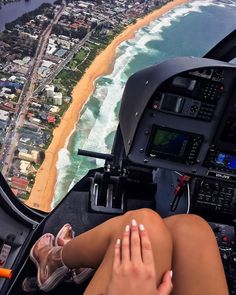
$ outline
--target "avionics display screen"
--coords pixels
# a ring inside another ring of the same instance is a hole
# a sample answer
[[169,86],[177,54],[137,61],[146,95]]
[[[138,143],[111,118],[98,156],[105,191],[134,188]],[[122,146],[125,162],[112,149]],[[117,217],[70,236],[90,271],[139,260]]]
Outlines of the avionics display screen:
[[222,166],[227,169],[236,170],[236,156],[235,156],[228,154],[222,153],[218,153],[218,154],[215,159],[216,164],[220,165],[221,166]]
[[149,154],[153,154],[158,156],[161,158],[170,158],[179,159],[179,160],[183,158],[189,141],[190,141],[190,135],[187,134],[183,132],[183,133],[177,130],[164,128],[156,126],[154,130],[153,129],[152,138],[149,147]]
[[180,96],[170,94],[166,93],[164,94],[162,94],[160,109],[160,110],[174,112],[174,113],[178,113],[182,111],[183,106],[184,102],[184,98]]
[[178,101],[179,98],[177,96],[165,94],[166,95],[163,95],[161,106],[161,110],[163,110],[175,112],[176,105]]

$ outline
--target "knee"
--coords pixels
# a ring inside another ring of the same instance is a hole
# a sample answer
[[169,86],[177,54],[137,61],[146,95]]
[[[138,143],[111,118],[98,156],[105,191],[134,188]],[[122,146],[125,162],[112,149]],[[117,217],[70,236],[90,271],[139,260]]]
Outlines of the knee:
[[172,244],[172,241],[170,233],[168,228],[161,217],[160,216],[156,211],[147,208],[143,208],[137,210],[129,211],[123,215],[123,224],[130,224],[133,218],[134,219],[136,220],[138,224],[143,224],[147,230],[149,234],[149,236],[161,242],[165,241]]
[[131,222],[132,219],[135,219],[138,223],[142,223],[145,225],[155,225],[161,223],[163,224],[163,221],[159,214],[153,210],[148,208],[143,208],[141,209],[140,209],[129,211],[124,214],[124,220],[127,222]]
[[211,228],[207,222],[206,221],[206,220],[199,216],[194,214],[179,214],[181,215],[176,215],[169,217],[165,219],[165,222],[171,233],[172,237],[176,237],[179,239],[181,236],[181,239],[191,239],[200,241],[204,241],[207,237],[208,238],[215,240],[215,237]]

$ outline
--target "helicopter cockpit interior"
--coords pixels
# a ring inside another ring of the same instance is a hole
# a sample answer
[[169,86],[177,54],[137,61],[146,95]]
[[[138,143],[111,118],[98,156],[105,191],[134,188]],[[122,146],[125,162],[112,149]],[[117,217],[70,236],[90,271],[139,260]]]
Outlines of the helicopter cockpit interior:
[[[10,189],[6,185],[1,187],[1,214],[7,221],[7,225],[0,229],[0,240],[5,252],[6,266],[12,268],[15,272],[12,281],[0,279],[0,294],[26,294],[21,287],[24,277],[35,277],[36,270],[29,258],[29,249],[42,234],[48,232],[55,234],[65,222],[71,223],[77,235],[116,215],[122,214],[129,210],[140,208],[153,208],[163,217],[181,213],[192,213],[200,215],[208,221],[215,233],[225,270],[230,294],[236,294],[236,249],[235,244],[236,198],[236,65],[229,62],[236,54],[232,49],[236,35],[235,30],[211,50],[204,58],[196,57],[182,57],[171,59],[138,72],[131,76],[126,85],[122,99],[118,126],[111,155],[79,150],[77,154],[105,159],[104,167],[89,171],[87,175],[75,185],[60,204],[50,214],[45,215],[41,212],[36,212],[17,203],[11,195]],[[82,294],[88,282],[78,285],[65,282],[59,288],[71,294]],[[49,293],[56,294],[57,288]]]

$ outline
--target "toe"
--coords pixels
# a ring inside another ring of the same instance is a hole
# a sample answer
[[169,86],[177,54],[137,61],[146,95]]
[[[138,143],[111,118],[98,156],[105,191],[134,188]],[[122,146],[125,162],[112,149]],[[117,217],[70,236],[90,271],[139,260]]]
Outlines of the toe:
[[59,237],[58,238],[59,245],[62,246],[68,242],[73,238],[73,231],[71,225],[67,224],[69,225],[65,225],[62,229],[62,232],[61,232]]

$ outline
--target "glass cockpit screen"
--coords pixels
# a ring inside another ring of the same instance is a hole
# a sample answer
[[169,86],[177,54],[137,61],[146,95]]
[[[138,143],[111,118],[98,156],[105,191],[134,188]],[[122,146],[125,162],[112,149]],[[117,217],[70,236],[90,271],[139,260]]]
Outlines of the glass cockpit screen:
[[218,153],[218,155],[216,157],[215,162],[217,165],[222,167],[226,169],[233,170],[235,171],[236,169],[236,156],[235,156],[228,154],[222,153]]
[[188,150],[188,144],[191,140],[191,136],[187,133],[172,129],[159,126],[155,126],[152,131],[151,137],[148,148],[147,152],[150,156],[154,157],[158,157],[164,159],[172,159],[178,161],[182,161],[185,157],[186,150]]

